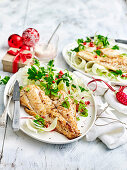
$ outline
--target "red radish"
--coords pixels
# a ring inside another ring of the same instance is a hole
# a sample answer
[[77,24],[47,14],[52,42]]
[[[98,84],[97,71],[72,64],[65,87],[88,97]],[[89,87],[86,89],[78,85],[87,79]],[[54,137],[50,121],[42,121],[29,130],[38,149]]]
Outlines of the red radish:
[[[127,86],[120,86],[119,90],[117,91],[113,89],[111,85],[110,85],[106,82],[100,79],[95,79],[91,81],[88,83],[88,85],[93,82],[100,81],[104,82],[109,88],[111,90],[116,94],[116,98],[121,104],[126,105],[127,105],[127,94],[123,92],[124,88],[126,88]],[[97,89],[92,90],[94,91]]]
[[86,42],[84,42],[83,45],[86,45]]
[[53,83],[55,83],[54,79],[52,82]]
[[89,47],[94,47],[94,46],[93,42],[90,42],[89,45]]

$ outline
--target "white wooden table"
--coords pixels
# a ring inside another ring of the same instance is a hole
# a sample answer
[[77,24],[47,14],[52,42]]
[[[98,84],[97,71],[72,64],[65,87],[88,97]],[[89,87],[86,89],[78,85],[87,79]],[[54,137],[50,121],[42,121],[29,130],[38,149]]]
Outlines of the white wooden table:
[[[75,39],[87,35],[92,35],[97,31],[102,34],[108,34],[112,37],[127,39],[127,26],[126,5],[124,0],[101,0],[103,1],[95,0],[62,0],[58,1],[50,0],[30,0],[0,0],[0,57],[2,58],[7,48],[7,38],[12,33],[21,33],[24,28],[32,26],[38,28],[43,39],[44,32],[51,32],[60,20],[64,21],[64,24],[60,31],[59,53],[56,62],[56,66],[70,69],[62,58],[61,50],[66,44],[71,42]],[[12,169],[21,170],[58,170],[88,170],[92,169],[101,170],[127,170],[127,144],[124,145],[114,150],[108,150],[105,145],[98,140],[89,143],[85,141],[85,138],[72,144],[62,145],[52,145],[43,143],[30,138],[20,131],[17,134],[12,131],[10,118],[8,119],[7,126],[7,130],[5,135],[5,128],[0,128],[0,151],[1,155],[0,162],[0,170],[8,170]],[[2,113],[4,108],[3,101],[3,96],[4,86],[0,86],[0,114]],[[0,63],[0,76],[9,75],[9,73],[2,72],[2,66]]]

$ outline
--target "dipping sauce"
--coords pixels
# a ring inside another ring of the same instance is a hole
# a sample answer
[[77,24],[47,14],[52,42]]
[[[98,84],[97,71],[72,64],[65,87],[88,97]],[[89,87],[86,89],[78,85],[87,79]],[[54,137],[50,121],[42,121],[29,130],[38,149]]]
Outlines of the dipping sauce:
[[40,61],[48,62],[50,60],[55,58],[56,56],[57,51],[56,47],[52,44],[48,44],[48,45],[44,43],[40,43],[42,44],[36,44],[34,48],[35,56],[37,56],[38,57]]

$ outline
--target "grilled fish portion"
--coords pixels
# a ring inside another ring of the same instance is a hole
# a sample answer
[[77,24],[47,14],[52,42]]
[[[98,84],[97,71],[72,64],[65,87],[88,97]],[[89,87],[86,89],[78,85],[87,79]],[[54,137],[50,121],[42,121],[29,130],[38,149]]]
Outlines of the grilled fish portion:
[[[67,121],[75,130],[77,133],[80,133],[77,126],[76,117],[76,106],[74,102],[74,100],[73,100],[69,97],[68,96],[65,92],[61,90],[58,94],[60,97],[58,98],[51,98],[53,99],[53,103],[55,106],[57,110]],[[65,100],[66,98],[67,100],[68,101],[70,106],[68,107],[70,108],[66,108],[62,106],[62,104]]]
[[[106,48],[105,49],[101,49],[99,50],[103,53],[102,54],[101,56],[97,56],[97,57],[96,59],[95,55],[87,51],[81,51],[77,53],[77,55],[78,57],[88,61],[94,61],[99,64],[111,70],[115,70],[114,71],[121,69],[123,72],[127,72],[127,57],[123,56],[122,57],[118,54],[115,53],[117,52],[112,52],[116,50],[111,51],[113,50],[112,49]],[[106,56],[103,56],[104,55]]]
[[51,124],[53,120],[57,117],[58,118],[57,122],[56,131],[66,136],[67,138],[72,139],[77,137],[80,136],[80,132],[77,127],[77,123],[75,122],[76,124],[73,128],[72,124],[73,126],[73,121],[71,124],[71,121],[67,121],[70,119],[65,119],[67,118],[63,116],[62,111],[58,110],[53,103],[53,102],[49,97],[45,95],[45,92],[41,90],[38,86],[32,85],[28,85],[21,90],[20,95],[20,99],[21,105],[25,107],[25,111],[29,114],[33,116],[35,116],[37,113],[39,116],[43,116],[45,120],[48,124]]

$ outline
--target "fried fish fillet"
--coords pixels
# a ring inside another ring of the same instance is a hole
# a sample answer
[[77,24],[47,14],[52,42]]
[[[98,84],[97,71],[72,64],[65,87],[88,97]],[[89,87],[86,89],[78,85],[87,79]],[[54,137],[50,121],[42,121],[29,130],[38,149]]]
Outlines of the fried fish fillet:
[[107,68],[108,69],[115,71],[120,69],[121,70],[124,72],[127,72],[127,57],[123,56],[122,57],[118,54],[115,53],[117,52],[112,52],[116,50],[111,51],[113,50],[112,49],[106,48],[104,49],[99,50],[103,53],[101,54],[103,55],[95,57],[95,55],[87,51],[81,51],[77,53],[77,55],[78,57],[88,61],[94,61],[99,64]]
[[[45,121],[49,123],[47,124],[51,124],[53,120],[57,117],[58,118],[57,122],[56,131],[64,135],[69,139],[72,139],[77,137],[80,136],[80,131],[78,130],[75,116],[72,118],[72,115],[75,115],[75,109],[71,116],[70,114],[70,110],[72,109],[64,110],[63,108],[63,110],[54,105],[52,100],[46,95],[45,96],[45,92],[41,90],[38,86],[32,85],[28,85],[21,90],[20,95],[20,99],[21,105],[25,107],[25,111],[29,114],[33,116],[34,116],[37,114],[40,116],[44,116]],[[69,116],[69,114],[71,118],[70,120]],[[67,117],[67,113],[68,111],[68,115]],[[74,105],[72,108],[75,107]],[[62,115],[66,114],[65,115],[65,116]],[[71,102],[70,105],[71,107]]]

